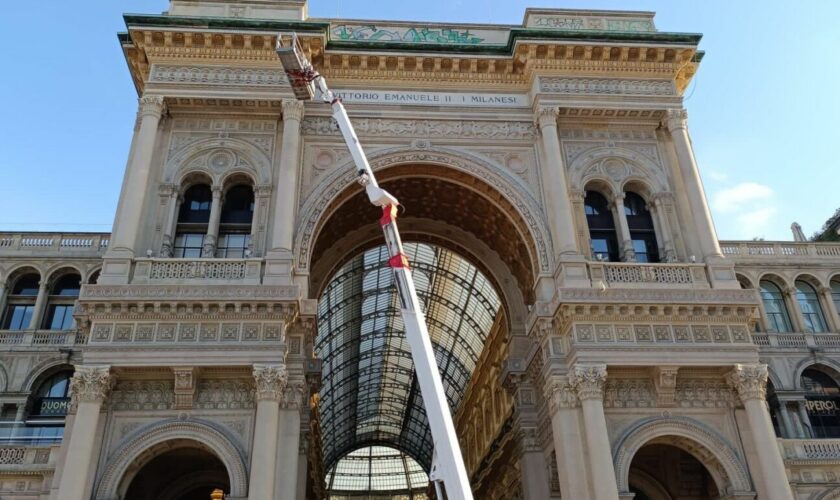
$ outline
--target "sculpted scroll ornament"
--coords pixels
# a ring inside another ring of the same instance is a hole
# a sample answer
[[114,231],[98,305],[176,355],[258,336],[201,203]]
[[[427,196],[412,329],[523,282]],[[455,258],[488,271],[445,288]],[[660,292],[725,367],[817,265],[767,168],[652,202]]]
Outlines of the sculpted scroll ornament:
[[737,391],[740,398],[743,402],[751,400],[757,400],[764,401],[766,398],[766,391],[768,376],[767,365],[761,364],[747,365],[741,364],[737,364],[734,368],[727,376],[727,382]]
[[77,366],[74,374],[70,382],[70,389],[72,400],[71,407],[75,408],[77,404],[81,402],[102,403],[107,397],[115,381],[110,372],[110,366]]
[[288,374],[284,365],[254,365],[253,374],[256,384],[256,392],[257,400],[272,400],[279,401],[285,398],[285,391],[288,380]]
[[607,375],[607,367],[603,364],[597,365],[575,365],[570,376],[570,383],[574,386],[581,401],[592,399],[603,399],[603,390]]

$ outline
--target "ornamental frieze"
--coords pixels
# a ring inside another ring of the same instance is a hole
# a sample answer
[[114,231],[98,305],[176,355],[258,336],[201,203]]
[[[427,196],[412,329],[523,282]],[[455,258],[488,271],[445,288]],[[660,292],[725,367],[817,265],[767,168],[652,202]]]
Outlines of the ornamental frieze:
[[[465,120],[423,120],[372,118],[353,118],[354,131],[360,136],[385,137],[464,138],[494,140],[536,140],[537,134],[535,126],[529,122],[504,122]],[[302,122],[301,133],[306,136],[340,136],[336,122],[330,117],[307,117]]]
[[601,78],[548,77],[540,77],[539,87],[541,92],[579,95],[583,94],[600,95],[631,95],[654,96],[677,96],[678,92],[672,80],[641,79],[636,80]]
[[240,86],[259,87],[281,87],[285,89],[288,82],[284,72],[280,69],[246,68],[233,68],[225,66],[165,65],[153,64],[149,79],[149,83],[168,83],[206,85]]

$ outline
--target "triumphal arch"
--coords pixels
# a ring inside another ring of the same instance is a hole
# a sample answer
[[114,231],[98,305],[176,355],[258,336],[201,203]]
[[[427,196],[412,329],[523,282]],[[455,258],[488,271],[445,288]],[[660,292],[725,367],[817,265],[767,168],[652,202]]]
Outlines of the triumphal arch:
[[688,132],[683,94],[701,65],[700,35],[660,30],[649,12],[527,9],[521,24],[481,25],[309,18],[305,0],[172,0],[163,14],[125,14],[126,31],[118,36],[138,97],[138,113],[112,233],[0,233],[0,497],[21,500],[206,500],[218,488],[229,499],[434,499],[428,480],[434,447],[396,302],[376,211],[355,182],[353,163],[326,104],[296,101],[274,51],[277,32],[296,31],[308,56],[343,100],[381,184],[401,200],[401,227],[476,499],[840,499],[840,316],[840,245],[805,242],[720,242],[716,236]]

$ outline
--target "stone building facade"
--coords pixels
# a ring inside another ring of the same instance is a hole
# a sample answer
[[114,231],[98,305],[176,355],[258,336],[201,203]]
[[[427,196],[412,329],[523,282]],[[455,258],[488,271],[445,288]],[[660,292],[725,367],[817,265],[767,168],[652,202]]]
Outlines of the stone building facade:
[[0,497],[18,500],[194,499],[220,487],[229,499],[433,498],[426,475],[432,460],[431,441],[382,259],[377,214],[354,183],[351,159],[325,104],[295,101],[273,49],[277,32],[295,30],[317,69],[339,90],[380,181],[405,207],[401,220],[475,496],[481,499],[840,499],[840,315],[840,244],[717,241],[688,133],[682,94],[701,63],[700,36],[658,30],[652,13],[529,9],[520,25],[467,25],[309,18],[303,0],[173,0],[163,15],[125,15],[127,32],[118,35],[139,97],[137,120],[112,234],[0,233]]

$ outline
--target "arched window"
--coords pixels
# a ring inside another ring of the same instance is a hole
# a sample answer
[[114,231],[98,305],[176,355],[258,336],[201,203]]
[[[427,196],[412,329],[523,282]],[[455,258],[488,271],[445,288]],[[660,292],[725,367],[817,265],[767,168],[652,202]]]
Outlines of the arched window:
[[40,278],[38,274],[30,273],[21,276],[15,280],[11,288],[5,313],[3,319],[2,328],[8,330],[21,330],[28,329],[34,312],[35,301],[38,294]]
[[806,408],[814,437],[823,438],[833,438],[840,437],[840,387],[830,375],[819,370],[810,368],[803,371],[801,378],[802,385],[806,392]]
[[178,217],[173,255],[177,257],[197,258],[201,257],[204,240],[209,220],[212,201],[212,192],[210,186],[203,184],[199,184],[188,188],[184,194]]
[[637,262],[659,262],[659,256],[653,220],[645,201],[640,195],[632,192],[626,192],[624,200],[624,211],[630,232],[630,237]]
[[584,202],[584,207],[589,230],[592,254],[595,259],[607,261],[619,261],[619,255],[618,244],[613,216],[606,198],[596,191],[586,191]]
[[216,251],[216,257],[225,258],[244,258],[250,245],[251,235],[251,228],[254,210],[254,193],[251,187],[246,185],[237,185],[232,187],[227,191],[222,208],[219,231],[219,236]]
[[806,331],[817,333],[827,331],[826,323],[816,291],[809,283],[798,279],[795,283],[796,291],[796,297],[801,310]]
[[762,280],[760,283],[760,292],[765,311],[767,328],[768,332],[788,332],[792,331],[791,325],[783,294],[776,284],[767,280]]
[[32,394],[29,405],[29,409],[24,428],[19,431],[22,435],[20,438],[37,444],[56,442],[61,440],[64,430],[65,418],[68,412],[70,404],[70,380],[73,374],[72,370],[64,370],[53,374],[44,380]]
[[835,308],[840,315],[840,281],[832,280],[830,284],[832,299]]
[[81,278],[78,274],[70,273],[62,276],[57,279],[51,288],[47,311],[47,314],[44,319],[43,328],[51,330],[66,330],[75,328],[75,322],[73,316],[76,298],[79,296],[81,284]]

